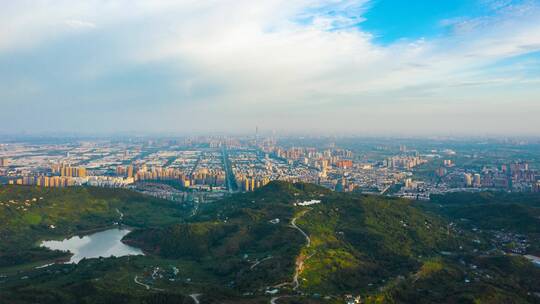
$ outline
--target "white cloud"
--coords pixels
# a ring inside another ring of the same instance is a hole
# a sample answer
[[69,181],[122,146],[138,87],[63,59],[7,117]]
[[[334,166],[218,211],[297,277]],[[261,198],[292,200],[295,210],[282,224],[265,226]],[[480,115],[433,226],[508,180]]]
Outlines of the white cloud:
[[65,20],[65,22],[64,23],[69,27],[76,29],[91,29],[96,28],[96,24],[95,24],[91,22],[79,20],[69,19],[71,20]]
[[[525,78],[504,74],[492,75],[484,73],[484,68],[506,58],[540,50],[540,12],[538,3],[531,1],[519,6],[500,0],[488,2],[495,11],[494,15],[469,19],[463,18],[441,21],[443,25],[454,28],[453,34],[442,37],[403,41],[384,46],[375,43],[371,34],[362,29],[363,14],[368,7],[369,1],[300,0],[162,1],[69,1],[20,1],[12,2],[0,15],[0,53],[24,48],[39,51],[44,45],[70,39],[89,31],[73,31],[68,29],[95,29],[94,34],[110,37],[92,46],[99,51],[89,62],[83,62],[71,72],[91,82],[131,66],[166,65],[174,71],[169,77],[176,85],[179,96],[170,95],[163,117],[191,110],[190,120],[197,121],[202,117],[227,115],[238,118],[264,112],[271,116],[288,111],[291,118],[287,123],[294,128],[298,123],[311,128],[313,123],[302,114],[303,109],[314,107],[319,109],[312,114],[316,122],[326,118],[336,121],[340,115],[331,110],[334,106],[346,109],[348,114],[373,110],[385,104],[397,113],[411,113],[416,106],[442,112],[460,100],[468,100],[467,94],[481,100],[478,104],[486,105],[481,93],[496,86],[509,86],[527,82]],[[219,87],[219,94],[198,94],[207,87]],[[197,105],[190,104],[185,98],[196,98]],[[240,128],[251,119],[242,124],[239,119],[234,127]],[[436,105],[425,107],[427,98]],[[223,112],[234,107],[235,115]],[[266,125],[273,125],[272,118],[268,116]],[[65,20],[61,28],[55,20]],[[524,97],[520,94],[515,101],[520,102]],[[531,95],[528,99],[538,99],[538,95]],[[136,89],[149,90],[144,86]]]

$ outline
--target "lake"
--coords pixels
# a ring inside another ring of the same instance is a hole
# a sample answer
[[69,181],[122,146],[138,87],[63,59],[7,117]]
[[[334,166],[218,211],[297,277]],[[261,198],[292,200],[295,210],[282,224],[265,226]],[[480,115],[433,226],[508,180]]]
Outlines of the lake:
[[72,253],[73,255],[69,261],[69,263],[77,263],[84,258],[110,257],[113,256],[117,257],[129,255],[143,255],[143,252],[137,248],[129,246],[121,242],[121,239],[131,231],[127,229],[114,228],[81,237],[76,236],[60,241],[43,241],[40,246],[55,250],[68,251]]

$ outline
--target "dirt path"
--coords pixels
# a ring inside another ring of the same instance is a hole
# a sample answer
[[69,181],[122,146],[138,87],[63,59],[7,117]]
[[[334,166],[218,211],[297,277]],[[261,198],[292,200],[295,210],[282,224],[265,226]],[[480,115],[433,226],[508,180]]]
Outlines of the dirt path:
[[[297,257],[296,262],[296,267],[292,282],[293,290],[297,290],[299,287],[299,276],[303,269],[305,262],[306,261],[314,255],[312,254],[309,256],[304,258],[302,254]],[[296,220],[301,217],[305,215],[307,212],[311,210],[312,209],[309,209],[302,212],[291,221],[291,227],[292,227],[297,230],[305,237],[306,241],[306,247],[310,247],[311,243],[311,239],[308,234],[299,227],[296,224]]]
[[118,212],[119,218],[119,222],[121,222],[123,220],[124,216],[124,215],[117,207],[116,209],[117,214]]
[[291,223],[291,227],[299,231],[306,239],[306,247],[310,247],[311,241],[310,237],[300,228],[296,225],[296,220],[300,217],[301,217],[310,210],[306,210],[304,211],[294,218],[292,219]]
[[[276,288],[288,285],[291,285],[293,288],[293,290],[297,290],[299,287],[299,276],[303,269],[305,262],[315,254],[313,252],[310,256],[304,257],[301,253],[297,258],[295,264],[295,272],[293,277],[292,282],[287,282],[279,284],[274,286]],[[305,215],[305,214],[312,209],[308,209],[303,211],[291,220],[290,227],[297,230],[305,237],[306,241],[306,247],[310,247],[311,243],[311,239],[308,234],[296,225],[296,220],[301,217]],[[276,300],[280,297],[276,297],[275,300]]]
[[252,270],[257,266],[264,261],[268,260],[272,258],[272,256],[268,256],[260,260],[257,260],[254,264],[250,266],[250,270]]
[[288,296],[275,296],[277,297],[272,297],[270,300],[270,304],[278,304],[277,301],[278,299],[290,297]]
[[199,304],[200,303],[199,298],[202,294],[194,293],[196,294],[191,294],[189,295],[193,300],[195,303],[195,304]]

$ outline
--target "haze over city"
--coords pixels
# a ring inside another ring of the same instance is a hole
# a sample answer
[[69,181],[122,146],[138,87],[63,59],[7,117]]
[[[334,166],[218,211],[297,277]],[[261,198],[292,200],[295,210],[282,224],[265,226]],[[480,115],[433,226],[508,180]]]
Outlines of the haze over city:
[[302,133],[423,135],[430,134],[475,135],[491,134],[512,135],[537,135],[540,123],[540,2],[535,0],[384,1],[380,0],[318,1],[242,1],[3,1],[0,20],[0,132],[5,134],[36,133],[114,134],[123,132],[170,133],[210,132],[253,133],[255,126],[267,131]]

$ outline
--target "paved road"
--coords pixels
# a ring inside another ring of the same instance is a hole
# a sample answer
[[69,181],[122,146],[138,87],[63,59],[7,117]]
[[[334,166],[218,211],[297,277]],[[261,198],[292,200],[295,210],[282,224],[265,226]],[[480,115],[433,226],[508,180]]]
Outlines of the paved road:
[[223,146],[222,149],[223,165],[225,172],[227,184],[227,187],[229,191],[229,193],[233,193],[234,192],[231,177],[234,178],[234,174],[230,171],[230,166],[226,149]]
[[193,175],[195,172],[201,160],[202,156],[204,152],[200,152],[202,153],[198,156],[197,160],[192,168],[190,172],[190,175]]

